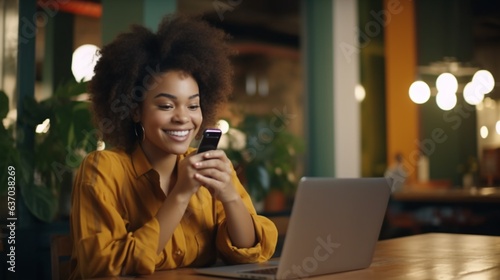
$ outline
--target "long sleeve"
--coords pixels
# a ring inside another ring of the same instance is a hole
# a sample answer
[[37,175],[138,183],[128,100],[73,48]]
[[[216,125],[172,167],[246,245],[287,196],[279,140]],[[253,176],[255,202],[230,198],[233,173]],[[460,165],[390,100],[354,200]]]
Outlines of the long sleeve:
[[156,219],[152,219],[134,232],[127,232],[125,223],[118,214],[111,206],[106,195],[95,190],[92,186],[84,185],[80,191],[80,201],[78,209],[80,222],[73,236],[76,247],[76,255],[80,262],[85,265],[80,266],[80,272],[85,278],[97,275],[116,275],[133,273],[150,274],[154,271],[156,260],[156,251],[159,232],[159,225]]
[[[87,278],[96,276],[130,274],[150,274],[154,272],[158,258],[156,254],[159,231],[158,221],[153,217],[136,229],[129,231],[130,225],[123,217],[123,213],[119,213],[119,205],[126,201],[126,196],[122,201],[117,197],[125,193],[115,193],[112,187],[123,182],[114,178],[120,178],[121,165],[102,157],[102,154],[97,153],[91,155],[85,159],[76,178],[72,196],[71,230],[74,245],[73,255],[77,260],[78,268],[73,278]],[[116,175],[110,178],[109,174]]]
[[[250,197],[247,192],[241,184],[238,179],[235,172],[233,172],[233,182],[252,218],[254,224],[256,237],[256,244],[250,248],[238,248],[233,245],[229,236],[224,214],[222,211],[218,214],[220,218],[217,232],[216,245],[223,259],[227,262],[232,264],[243,263],[252,263],[265,261],[271,258],[274,253],[276,247],[278,234],[277,229],[273,222],[263,216],[257,215]],[[222,206],[219,202],[218,209],[221,210]]]

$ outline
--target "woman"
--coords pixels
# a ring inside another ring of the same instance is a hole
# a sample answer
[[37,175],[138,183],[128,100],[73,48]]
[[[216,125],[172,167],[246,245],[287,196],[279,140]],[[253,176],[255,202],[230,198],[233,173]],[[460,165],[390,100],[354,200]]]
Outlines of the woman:
[[72,279],[129,274],[151,274],[156,270],[192,266],[205,266],[215,263],[217,256],[229,263],[261,262],[270,258],[274,252],[277,240],[277,229],[271,221],[257,214],[246,191],[239,181],[229,159],[221,149],[197,154],[188,146],[203,129],[214,124],[217,110],[231,92],[232,73],[229,57],[231,53],[225,34],[200,20],[176,16],[168,16],[163,19],[156,33],[135,25],[131,32],[121,34],[111,43],[103,48],[90,85],[90,90],[95,121],[106,144],[114,146],[111,150],[93,152],[83,161],[76,177],[72,197],[71,232],[73,243],[72,266]]

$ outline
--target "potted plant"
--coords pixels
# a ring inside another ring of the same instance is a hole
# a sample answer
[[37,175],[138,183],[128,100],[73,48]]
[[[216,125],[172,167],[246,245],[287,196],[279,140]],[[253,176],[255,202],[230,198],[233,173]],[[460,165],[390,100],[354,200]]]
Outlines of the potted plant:
[[[79,165],[86,153],[96,148],[97,144],[97,137],[91,121],[88,102],[76,99],[79,95],[86,92],[86,84],[74,81],[69,81],[58,88],[50,98],[37,102],[32,96],[23,100],[24,114],[18,117],[18,122],[31,133],[34,133],[34,147],[17,147],[15,135],[20,136],[21,130],[14,134],[14,129],[2,126],[0,130],[6,137],[2,137],[0,144],[4,147],[3,151],[9,151],[6,156],[6,161],[2,160],[2,164],[17,166],[17,184],[24,203],[33,216],[42,221],[51,222],[59,215],[69,215],[69,195],[71,191],[73,172]],[[5,184],[1,186],[0,193],[5,192]],[[34,162],[27,162],[26,158],[32,158]],[[5,109],[2,106],[2,117]],[[6,96],[2,95],[3,100]]]
[[[243,182],[256,205],[264,204],[260,210],[269,211],[277,211],[285,209],[288,200],[294,195],[299,178],[298,171],[300,158],[304,148],[303,140],[287,130],[285,123],[275,116],[268,116],[246,115],[243,120],[234,130],[239,131],[245,137],[238,137],[238,133],[230,131],[226,134],[229,139],[223,148],[237,169]],[[244,145],[239,144],[242,140]]]

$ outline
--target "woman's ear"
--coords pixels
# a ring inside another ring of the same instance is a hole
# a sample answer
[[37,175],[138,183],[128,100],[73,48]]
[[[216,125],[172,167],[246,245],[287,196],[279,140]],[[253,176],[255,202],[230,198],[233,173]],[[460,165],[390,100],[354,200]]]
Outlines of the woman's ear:
[[141,118],[141,114],[140,105],[138,106],[134,109],[132,111],[132,120],[133,118],[134,123],[136,123],[140,122]]

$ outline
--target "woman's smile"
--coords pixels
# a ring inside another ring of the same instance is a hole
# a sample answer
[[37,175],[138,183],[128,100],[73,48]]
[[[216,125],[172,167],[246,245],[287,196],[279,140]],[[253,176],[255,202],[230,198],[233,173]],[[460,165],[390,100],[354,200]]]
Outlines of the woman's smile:
[[189,133],[193,130],[191,129],[187,130],[163,130],[167,135],[175,141],[183,142],[182,141],[190,140]]

